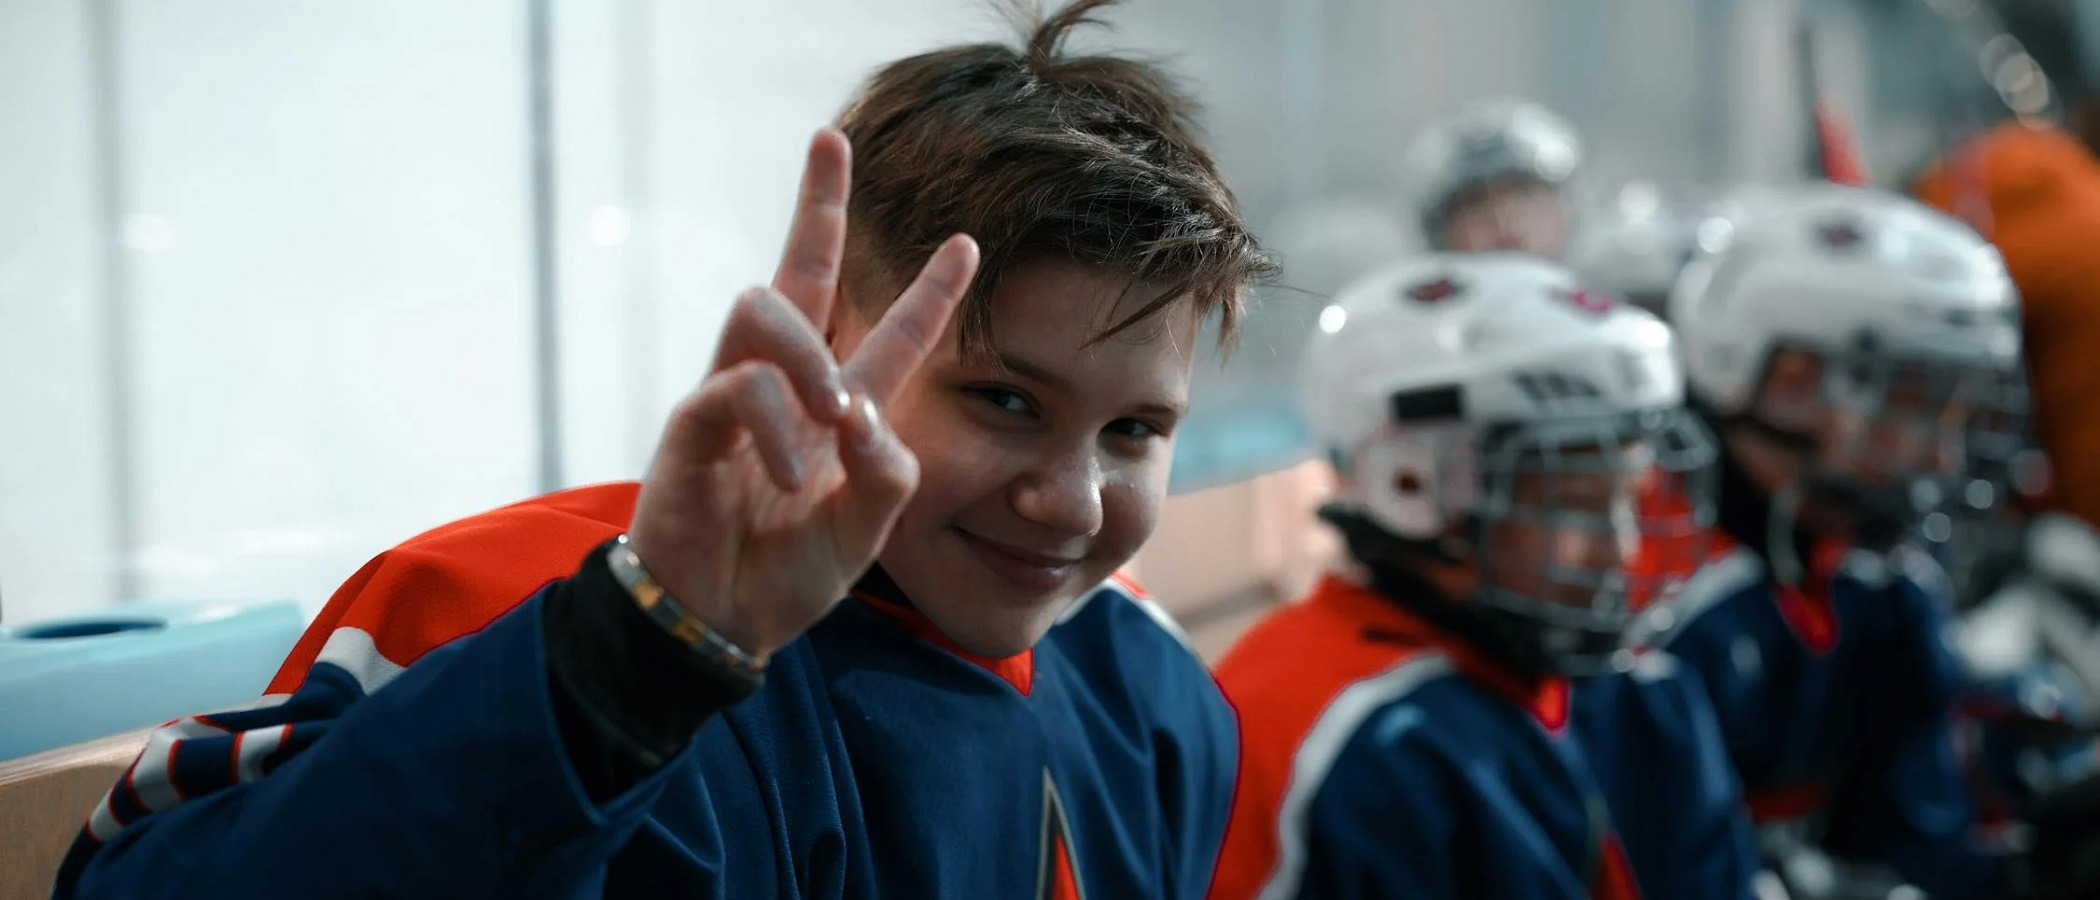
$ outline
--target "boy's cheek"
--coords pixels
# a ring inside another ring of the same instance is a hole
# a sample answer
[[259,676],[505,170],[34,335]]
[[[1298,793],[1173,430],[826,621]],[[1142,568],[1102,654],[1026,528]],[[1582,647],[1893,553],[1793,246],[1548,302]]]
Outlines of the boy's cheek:
[[1103,529],[1095,552],[1110,571],[1128,563],[1155,530],[1160,519],[1166,493],[1166,480],[1163,465],[1158,476],[1148,472],[1138,473],[1136,478],[1109,482],[1103,486],[1101,500],[1103,504]]
[[983,407],[984,401],[952,386],[940,383],[922,373],[910,381],[885,411],[885,419],[907,448],[923,459],[962,446],[998,446],[1007,438],[987,421],[988,410]]
[[920,468],[920,490],[962,491],[996,476],[1002,460],[1011,457],[1013,450],[1005,446],[1001,435],[977,422],[958,404],[926,404],[917,408],[908,420],[892,423],[900,438],[916,457]]

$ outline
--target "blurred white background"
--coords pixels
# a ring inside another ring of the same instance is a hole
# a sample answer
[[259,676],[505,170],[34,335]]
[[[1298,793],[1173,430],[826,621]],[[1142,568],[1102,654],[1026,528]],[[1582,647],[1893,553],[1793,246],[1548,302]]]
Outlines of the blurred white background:
[[[1012,33],[986,0],[446,0],[0,0],[0,607],[11,624],[136,598],[293,598],[311,610],[368,556],[428,526],[555,487],[638,475],[668,404],[698,378],[734,292],[769,275],[805,142],[877,63],[925,48]],[[1635,176],[1673,183],[1787,179],[1801,170],[1805,133],[1797,35],[1812,20],[1824,86],[1858,112],[1876,174],[1891,178],[1943,138],[1972,58],[1899,49],[1939,34],[1925,2],[1780,0],[1129,0],[1091,42],[1165,58],[1203,98],[1215,149],[1257,229],[1287,254],[1285,283],[1318,295],[1366,256],[1405,239],[1399,149],[1423,122],[1473,97],[1527,95],[1567,113],[1592,145],[1594,191]],[[1180,489],[1230,484],[1299,458],[1287,405],[1291,351],[1317,297],[1278,289],[1226,368],[1207,367],[1175,473]],[[546,119],[533,116],[535,84],[549,85]],[[1233,509],[1276,510],[1274,497]],[[1169,545],[1147,559],[1189,556]]]

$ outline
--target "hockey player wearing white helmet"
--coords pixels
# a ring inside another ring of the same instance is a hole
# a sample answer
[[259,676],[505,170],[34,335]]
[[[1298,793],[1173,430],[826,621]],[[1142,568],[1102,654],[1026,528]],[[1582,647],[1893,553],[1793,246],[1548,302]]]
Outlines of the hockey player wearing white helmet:
[[1559,258],[1573,219],[1562,193],[1581,163],[1581,142],[1574,129],[1561,117],[1539,105],[1523,101],[1495,100],[1475,103],[1434,124],[1412,142],[1406,154],[1406,178],[1427,242],[1436,249],[1460,252],[1514,250],[1550,258]]
[[1306,353],[1301,386],[1311,429],[1340,475],[1340,495],[1321,515],[1343,533],[1354,564],[1255,626],[1221,661],[1217,675],[1242,719],[1241,776],[1212,900],[1401,896],[1424,898],[1748,898],[1756,856],[1716,723],[1700,685],[1665,654],[1627,651],[1626,630],[1666,574],[1639,556],[1644,539],[1693,534],[1710,518],[1711,439],[1681,406],[1683,385],[1669,330],[1650,314],[1581,288],[1564,267],[1518,254],[1442,254],[1387,268],[1354,285],[1325,313]]
[[1670,316],[1682,339],[1692,399],[1722,439],[1719,551],[1687,586],[1659,642],[1705,680],[1754,815],[1771,836],[1845,860],[1888,866],[1934,898],[1977,897],[2005,886],[2006,857],[1973,842],[1974,813],[1952,748],[1951,707],[1964,679],[1941,635],[1949,603],[1945,574],[1902,538],[1971,466],[1974,455],[2010,445],[2019,358],[2016,299],[1998,254],[1963,224],[1893,194],[1820,184],[1787,192],[1767,214],[1739,223],[1726,248],[1688,268],[1671,297]]

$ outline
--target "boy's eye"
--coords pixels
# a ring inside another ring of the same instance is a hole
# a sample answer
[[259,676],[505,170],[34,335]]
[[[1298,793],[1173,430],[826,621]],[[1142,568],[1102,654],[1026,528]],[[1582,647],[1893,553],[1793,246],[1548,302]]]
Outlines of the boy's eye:
[[972,392],[982,399],[1003,411],[1019,414],[1026,414],[1032,411],[1028,399],[1018,392],[1008,389],[993,387],[972,388]]
[[1111,422],[1107,427],[1108,432],[1119,436],[1133,438],[1142,438],[1158,436],[1163,436],[1167,433],[1162,429],[1150,423],[1139,419],[1123,418]]

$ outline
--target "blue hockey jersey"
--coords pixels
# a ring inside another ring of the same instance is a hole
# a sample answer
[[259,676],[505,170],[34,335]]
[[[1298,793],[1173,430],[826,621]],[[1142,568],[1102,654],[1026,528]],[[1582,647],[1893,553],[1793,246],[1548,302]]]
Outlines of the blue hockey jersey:
[[1306,600],[1270,614],[1219,663],[1218,678],[1243,719],[1240,781],[1212,899],[1387,898],[1526,900],[1530,898],[1748,898],[1757,865],[1751,835],[1711,712],[1698,685],[1665,653],[1644,654],[1633,671],[1591,679],[1521,681],[1378,593],[1329,577]]
[[1815,549],[1803,589],[1776,583],[1762,555],[1722,539],[1721,551],[1687,583],[1673,611],[1680,621],[1657,640],[1704,681],[1758,823],[1813,820],[1824,848],[1846,857],[1885,861],[1907,880],[1938,898],[1970,897],[1989,889],[2002,867],[1999,859],[1973,843],[1974,809],[1961,768],[1950,717],[1965,676],[1944,641],[1946,579],[1933,564],[1908,547],[1880,557],[1826,542]]
[[625,898],[1198,898],[1205,890],[1219,847],[1237,760],[1234,721],[1212,679],[1161,613],[1126,583],[1105,584],[1078,602],[1033,650],[1005,660],[977,659],[955,649],[906,606],[858,596],[774,656],[764,689],[705,724],[681,755],[621,796],[596,804],[583,792],[556,733],[537,608],[552,581],[628,523],[637,487],[625,484],[568,491],[451,524],[379,556],[337,592],[262,700],[251,708],[184,719],[162,728],[94,813],[60,875],[58,898],[464,897]]

